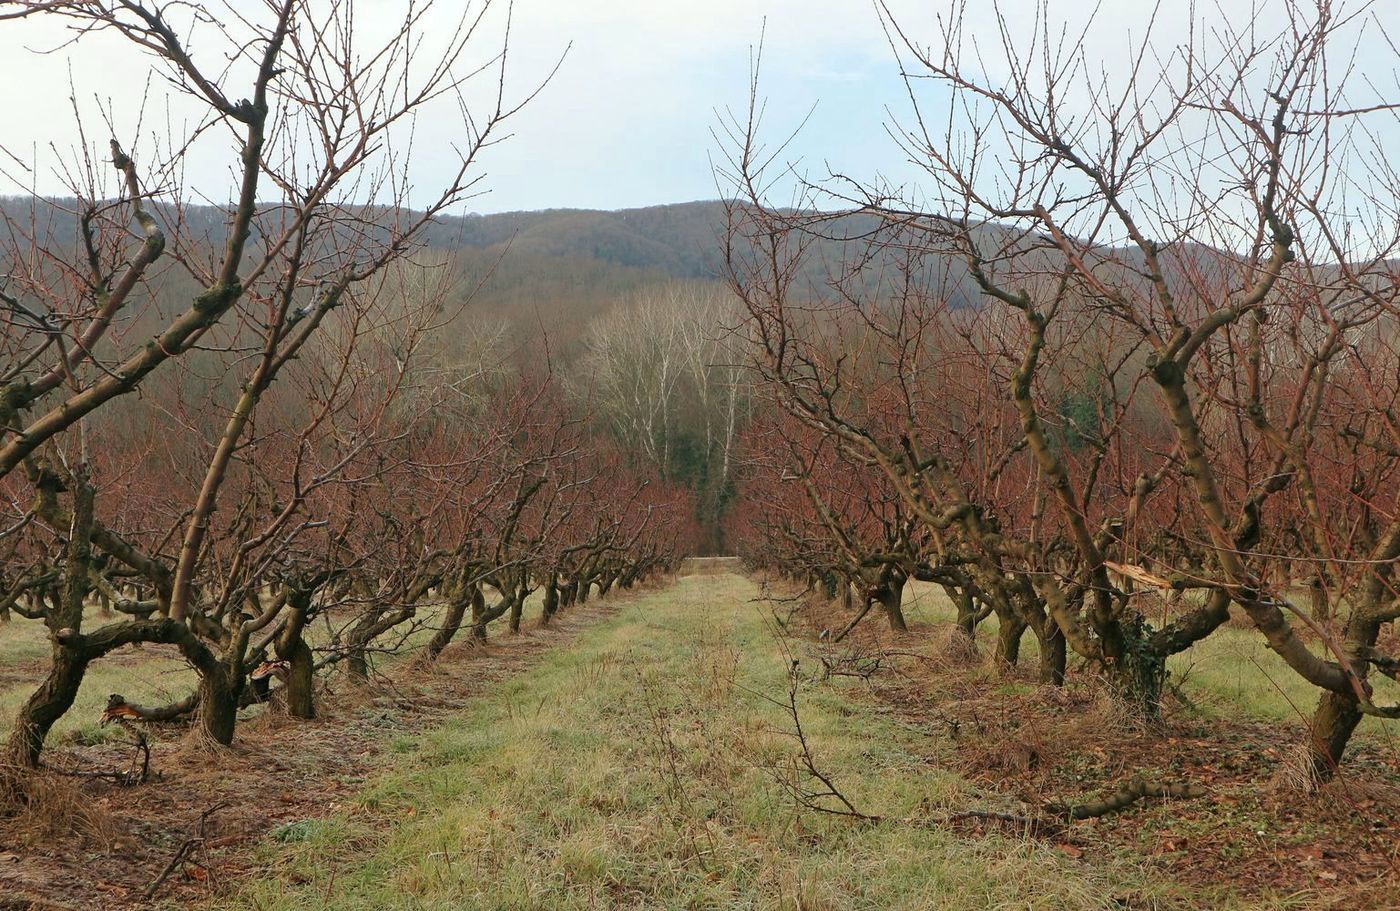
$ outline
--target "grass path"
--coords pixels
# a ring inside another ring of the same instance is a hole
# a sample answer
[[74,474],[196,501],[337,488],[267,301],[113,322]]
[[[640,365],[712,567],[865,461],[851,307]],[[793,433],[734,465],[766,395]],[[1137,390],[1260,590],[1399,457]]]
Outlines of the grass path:
[[[1187,897],[1128,863],[1096,857],[1073,858],[1046,844],[991,837],[972,839],[927,826],[854,825],[844,819],[794,812],[791,800],[764,766],[781,765],[794,751],[781,711],[754,693],[785,697],[787,660],[750,582],[735,575],[687,577],[668,590],[643,595],[528,671],[514,677],[440,728],[400,743],[395,771],[369,783],[349,813],[287,827],[259,850],[265,873],[214,904],[219,909],[714,909],[1053,909],[1202,907],[1203,896]],[[926,816],[977,800],[963,779],[930,763],[928,736],[879,713],[846,683],[803,688],[803,719],[824,767],[859,806],[895,817]],[[1234,907],[1216,896],[1209,907]]]

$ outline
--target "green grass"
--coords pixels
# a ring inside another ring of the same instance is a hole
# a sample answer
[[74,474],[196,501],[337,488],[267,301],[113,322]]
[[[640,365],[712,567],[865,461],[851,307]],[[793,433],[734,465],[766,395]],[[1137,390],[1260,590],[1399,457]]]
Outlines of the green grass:
[[[732,576],[702,576],[640,597],[528,671],[505,681],[450,723],[400,744],[392,770],[371,781],[347,813],[278,830],[259,850],[263,873],[213,905],[222,909],[309,909],[695,909],[1067,909],[1248,906],[1219,895],[1188,895],[1129,861],[1102,857],[1074,859],[1042,842],[986,837],[972,840],[935,827],[909,823],[864,824],[794,809],[793,801],[765,767],[782,766],[795,754],[782,710],[755,694],[785,697],[788,662],[748,581]],[[848,681],[802,687],[802,717],[821,764],[860,808],[898,818],[926,818],[949,806],[993,805],[956,775],[925,760],[935,749],[928,737],[875,710]]]
[[[108,738],[127,739],[119,728],[98,726],[98,720],[111,693],[119,693],[139,704],[159,704],[185,697],[196,684],[196,675],[171,646],[144,646],[139,649],[126,649],[111,659],[96,662],[89,667],[74,705],[55,725],[51,737],[53,743],[68,737],[88,742],[100,742]],[[8,738],[10,726],[20,707],[41,683],[47,671],[50,649],[46,627],[39,621],[17,618],[0,626],[0,741]],[[90,629],[105,622],[94,612],[85,622]]]

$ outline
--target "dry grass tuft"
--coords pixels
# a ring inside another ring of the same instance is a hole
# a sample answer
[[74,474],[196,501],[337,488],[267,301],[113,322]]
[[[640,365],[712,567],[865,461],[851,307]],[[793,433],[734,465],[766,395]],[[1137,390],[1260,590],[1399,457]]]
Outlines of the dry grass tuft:
[[1313,764],[1308,745],[1302,741],[1289,746],[1284,752],[1282,760],[1270,782],[1271,787],[1277,791],[1308,794],[1316,792],[1322,783]]
[[[1150,724],[1148,720],[1105,682],[1101,680],[1094,680],[1091,685],[1089,703],[1078,716],[1079,724],[1086,728],[1087,739],[1108,742],[1118,742],[1144,733]],[[1049,690],[1052,695],[1065,698],[1061,691]]]
[[78,781],[49,771],[33,771],[7,767],[0,771],[0,815],[7,838],[19,844],[45,844],[77,837],[84,843],[106,848],[114,841],[117,829],[113,819],[90,799]]
[[961,629],[954,625],[936,627],[930,638],[929,653],[933,657],[950,668],[967,668],[980,663],[981,655],[974,639]]
[[182,765],[191,765],[217,757],[229,756],[236,753],[237,747],[221,744],[206,733],[200,725],[197,723],[192,725],[181,739],[169,758]]

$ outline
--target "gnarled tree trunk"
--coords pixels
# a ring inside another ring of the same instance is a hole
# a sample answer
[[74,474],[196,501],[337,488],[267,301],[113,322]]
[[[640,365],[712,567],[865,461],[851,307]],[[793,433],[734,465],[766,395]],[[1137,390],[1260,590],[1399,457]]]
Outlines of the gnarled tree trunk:
[[471,632],[471,639],[477,643],[484,643],[487,638],[487,624],[500,613],[488,611],[483,590],[480,585],[474,585],[472,589],[470,603],[472,625]]
[[[54,599],[45,621],[51,640],[51,665],[45,680],[20,709],[6,751],[10,764],[22,768],[36,768],[47,736],[52,727],[73,705],[91,657],[84,653],[80,639],[85,598],[89,590],[88,573],[92,557],[90,537],[93,520],[94,491],[80,473],[75,477],[73,512],[69,540],[65,548],[65,570],[61,596]],[[40,483],[41,496],[55,498],[63,487],[55,476],[45,473]]]
[[1046,616],[1042,625],[1036,632],[1039,648],[1038,680],[1042,684],[1059,687],[1065,683],[1067,658],[1067,648],[1066,637],[1053,617]]
[[[1343,757],[1344,751],[1363,715],[1353,692],[1328,691],[1322,694],[1310,723],[1308,749],[1311,771],[1316,781],[1325,781],[1333,777]],[[1342,649],[1356,675],[1364,683],[1369,667],[1367,662],[1358,658],[1369,653],[1379,637],[1381,622],[1367,616],[1374,611],[1374,601],[1368,598],[1356,607],[1348,622]]]
[[997,611],[999,623],[995,659],[997,666],[1006,671],[1014,669],[1018,665],[1021,640],[1027,628],[1027,623],[1008,608]]
[[235,731],[240,697],[243,685],[241,657],[232,657],[217,662],[201,674],[198,696],[196,723],[199,731],[211,741],[226,746],[232,744]]
[[523,614],[523,610],[524,596],[517,592],[512,598],[511,604],[509,609],[508,624],[509,631],[513,634],[519,634],[521,630],[521,625]]
[[315,717],[314,696],[314,656],[303,636],[307,614],[307,600],[292,603],[292,611],[274,645],[276,653],[280,659],[288,662],[288,674],[286,684],[286,705],[288,714],[295,718],[310,719]]
[[[885,613],[891,629],[897,632],[906,632],[908,628],[902,609],[902,597],[907,578],[902,572],[892,571],[876,590],[874,597]],[[830,595],[834,597],[834,590]]]
[[50,669],[44,681],[21,707],[6,746],[6,765],[28,769],[37,768],[45,741],[51,728],[72,706],[83,680],[88,661],[74,650],[56,642],[53,648]]
[[550,573],[544,586],[543,605],[541,619],[541,624],[547,626],[559,608],[559,593],[557,573]]
[[449,597],[447,607],[440,625],[425,648],[426,659],[430,661],[436,660],[451,642],[459,630],[479,586],[473,586],[467,590],[453,588]]

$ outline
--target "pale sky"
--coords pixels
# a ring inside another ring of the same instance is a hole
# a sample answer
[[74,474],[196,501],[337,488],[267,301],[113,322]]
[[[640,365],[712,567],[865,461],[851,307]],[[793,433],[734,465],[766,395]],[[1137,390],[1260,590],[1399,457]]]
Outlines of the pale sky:
[[[762,90],[768,101],[770,134],[785,133],[814,111],[791,151],[815,171],[830,165],[866,178],[878,171],[900,178],[910,175],[886,134],[887,105],[899,115],[908,110],[894,60],[870,0],[516,0],[510,77],[520,90],[543,76],[566,46],[573,44],[555,80],[513,124],[513,137],[483,160],[487,193],[466,208],[484,212],[557,207],[618,208],[717,197],[712,167],[716,110],[746,103],[750,52],[766,29]],[[118,131],[132,130],[151,59],[107,36],[43,57],[32,51],[57,46],[61,32],[50,22],[4,22],[0,24],[0,79],[6,87],[6,120],[0,143],[0,194],[22,193],[21,180],[44,193],[63,192],[51,146],[71,155],[79,136],[68,100],[70,70],[95,153],[104,154],[109,131],[93,116],[99,99],[113,109]],[[1124,63],[1128,36],[1142,33],[1153,10],[1141,0],[1102,0],[1089,45],[1110,67]],[[430,185],[454,126],[449,118],[417,126],[415,179]],[[892,1],[911,36],[933,39],[934,17],[955,8],[954,0]],[[187,183],[217,187],[228,160],[227,142],[192,159]],[[361,27],[382,28],[402,15],[403,0],[361,0]],[[1184,35],[1179,2],[1164,4],[1156,28],[1165,45]],[[968,4],[969,30],[996,42],[989,3]],[[1081,24],[1093,6],[1081,0],[1050,0],[1050,15]],[[1006,0],[1001,4],[1013,26],[1029,23],[1036,0]],[[1379,0],[1372,13],[1400,31],[1400,0]],[[1250,17],[1251,0],[1219,0],[1218,6],[1232,17]],[[1368,45],[1360,58],[1384,53],[1388,62],[1394,52]],[[237,6],[261,10],[257,0],[236,0]],[[161,98],[168,90],[156,79],[150,91]]]

